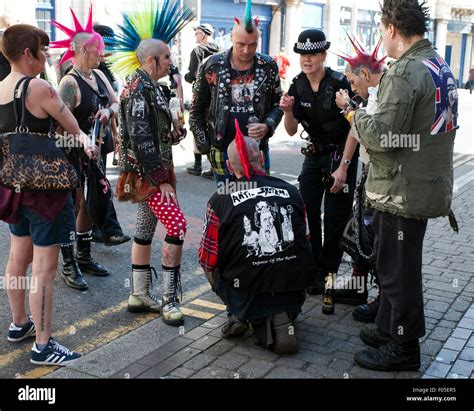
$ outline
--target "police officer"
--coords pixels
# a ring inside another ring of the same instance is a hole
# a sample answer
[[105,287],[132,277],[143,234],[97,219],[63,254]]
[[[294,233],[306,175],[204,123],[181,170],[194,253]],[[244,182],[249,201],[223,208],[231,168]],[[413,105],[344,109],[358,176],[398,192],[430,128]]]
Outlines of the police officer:
[[[358,152],[351,158],[343,158],[344,145],[350,129],[349,124],[335,103],[335,95],[340,89],[351,90],[349,83],[344,75],[324,66],[325,61],[330,44],[321,30],[309,29],[300,34],[293,50],[300,55],[301,73],[294,78],[288,93],[284,94],[280,102],[280,108],[285,112],[284,121],[286,131],[291,135],[296,134],[300,122],[304,129],[301,137],[308,141],[307,147],[301,148],[305,158],[299,180],[301,193],[307,209],[313,256],[317,267],[314,286],[307,289],[308,294],[313,295],[322,294],[324,290],[324,279],[330,273],[336,274],[343,254],[338,245],[351,211],[356,178]],[[322,242],[321,207],[324,196],[324,245]],[[348,173],[335,172],[341,163]]]

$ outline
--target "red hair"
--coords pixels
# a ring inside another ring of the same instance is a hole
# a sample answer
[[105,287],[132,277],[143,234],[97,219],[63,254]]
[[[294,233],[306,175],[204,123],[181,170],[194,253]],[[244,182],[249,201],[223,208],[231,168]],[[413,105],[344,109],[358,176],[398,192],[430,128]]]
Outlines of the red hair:
[[236,132],[235,141],[237,150],[243,170],[243,172],[248,181],[250,179],[251,169],[251,165],[248,157],[247,148],[244,137],[240,129],[239,123],[236,118],[234,121]]
[[371,72],[376,73],[380,73],[383,68],[384,61],[388,56],[384,56],[381,60],[377,58],[378,52],[381,44],[382,38],[380,38],[377,44],[372,53],[368,52],[355,37],[353,39],[348,33],[347,35],[356,52],[356,56],[351,56],[345,53],[344,55],[333,53],[346,61],[353,72],[363,67],[367,67]]

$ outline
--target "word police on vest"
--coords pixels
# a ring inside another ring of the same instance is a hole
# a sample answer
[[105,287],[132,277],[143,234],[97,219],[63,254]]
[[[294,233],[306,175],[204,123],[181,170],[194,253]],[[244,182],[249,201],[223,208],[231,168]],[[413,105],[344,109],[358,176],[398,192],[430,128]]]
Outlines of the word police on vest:
[[35,388],[27,386],[23,388],[19,388],[18,393],[18,401],[47,401],[51,405],[55,404],[56,390],[55,388]]

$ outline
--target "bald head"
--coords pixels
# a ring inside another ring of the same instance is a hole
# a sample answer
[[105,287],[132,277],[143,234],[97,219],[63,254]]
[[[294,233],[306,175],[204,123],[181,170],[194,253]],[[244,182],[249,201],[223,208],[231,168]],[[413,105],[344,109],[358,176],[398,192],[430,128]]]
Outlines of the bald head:
[[234,24],[233,28],[231,32],[231,37],[234,42],[236,38],[242,39],[241,38],[256,40],[258,41],[259,33],[259,32],[258,28],[254,25],[251,26],[251,29],[247,27],[247,28],[242,24]]
[[[256,171],[262,171],[261,157],[260,150],[258,142],[254,139],[249,137],[244,137],[245,142],[248,156],[251,168]],[[239,178],[244,175],[242,164],[239,156],[236,143],[234,139],[227,149],[229,163],[235,175]]]
[[168,48],[167,44],[160,40],[154,39],[146,39],[141,41],[137,49],[137,56],[140,64],[145,65],[147,58],[151,56],[154,57],[158,57],[167,52]]
[[232,49],[232,59],[237,69],[242,70],[246,69],[252,64],[258,47],[259,32],[256,28],[253,32],[249,33],[244,26],[235,24],[231,36],[233,48]]

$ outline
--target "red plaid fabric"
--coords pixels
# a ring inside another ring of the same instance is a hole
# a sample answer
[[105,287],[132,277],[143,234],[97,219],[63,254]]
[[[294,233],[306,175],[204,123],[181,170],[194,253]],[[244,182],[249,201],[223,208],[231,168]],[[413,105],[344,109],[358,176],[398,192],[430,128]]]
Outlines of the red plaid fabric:
[[205,220],[204,232],[198,251],[200,263],[205,272],[213,272],[217,265],[218,247],[218,234],[219,220],[211,206],[208,204]]

